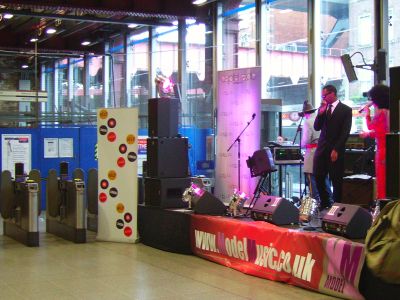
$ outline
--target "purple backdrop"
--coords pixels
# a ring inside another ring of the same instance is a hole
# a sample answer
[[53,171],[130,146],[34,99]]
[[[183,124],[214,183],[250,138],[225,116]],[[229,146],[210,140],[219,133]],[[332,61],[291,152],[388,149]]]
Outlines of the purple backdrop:
[[248,196],[252,196],[257,183],[256,178],[251,178],[249,169],[245,161],[260,147],[260,127],[261,71],[260,67],[247,68],[221,71],[218,72],[217,126],[216,151],[216,169],[215,196],[227,203],[235,188],[238,188],[238,142],[233,146],[229,152],[227,151],[229,147],[240,133],[252,119],[252,115],[256,114],[254,119],[243,133],[240,139],[240,151],[241,155],[240,164],[240,183],[241,191],[245,192]]

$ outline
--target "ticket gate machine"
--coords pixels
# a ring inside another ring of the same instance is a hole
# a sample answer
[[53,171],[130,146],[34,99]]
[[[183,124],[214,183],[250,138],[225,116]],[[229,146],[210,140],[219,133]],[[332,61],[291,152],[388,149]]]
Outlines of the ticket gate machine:
[[77,243],[86,243],[86,238],[87,216],[86,209],[85,188],[83,170],[79,169],[74,170],[72,179],[68,179],[68,166],[61,162],[60,167],[60,177],[57,176],[57,172],[53,169],[49,170],[47,181],[46,198],[46,230],[47,232]]
[[32,170],[27,177],[23,175],[23,164],[18,163],[16,166],[15,178],[12,179],[11,172],[7,170],[3,171],[1,175],[0,202],[0,211],[3,218],[3,231],[4,235],[12,238],[30,247],[35,247],[39,246],[39,230],[40,198],[40,191],[41,187],[40,182],[40,172],[37,170]]

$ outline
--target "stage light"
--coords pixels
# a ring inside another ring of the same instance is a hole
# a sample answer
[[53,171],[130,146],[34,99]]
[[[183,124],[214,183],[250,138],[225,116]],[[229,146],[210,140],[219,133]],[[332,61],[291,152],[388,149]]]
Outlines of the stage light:
[[132,28],[131,29],[138,27],[140,25],[133,23],[129,24],[128,23],[128,28]]
[[[318,204],[317,200],[309,196],[307,196],[302,199],[300,208],[299,209],[299,218],[301,222],[310,222],[315,220],[318,219]],[[317,224],[309,224],[312,225],[319,225]]]
[[85,40],[81,42],[82,47],[83,46],[87,46],[91,44],[92,43],[88,40]]
[[174,83],[167,77],[161,74],[157,74],[155,80],[157,90],[160,97],[167,97],[169,98],[174,96]]
[[[191,209],[192,207],[192,203],[194,199],[194,197],[198,197],[202,195],[202,190],[196,184],[192,183],[190,187],[186,188],[182,196],[182,201],[187,202],[188,202],[188,208]],[[203,192],[204,194],[204,191]]]
[[10,19],[14,17],[14,15],[9,13],[5,13],[3,16],[4,19]]
[[29,66],[26,64],[25,64],[20,67],[23,69],[27,69]]
[[50,27],[46,29],[46,33],[49,34],[53,34],[57,32],[58,31],[54,28]]
[[244,192],[241,192],[236,189],[234,189],[234,192],[230,199],[230,201],[228,209],[228,214],[229,214],[234,217],[235,217],[239,216],[242,209],[245,203],[249,198],[247,196]]
[[30,42],[37,42],[38,40],[38,38],[34,37],[30,39]]

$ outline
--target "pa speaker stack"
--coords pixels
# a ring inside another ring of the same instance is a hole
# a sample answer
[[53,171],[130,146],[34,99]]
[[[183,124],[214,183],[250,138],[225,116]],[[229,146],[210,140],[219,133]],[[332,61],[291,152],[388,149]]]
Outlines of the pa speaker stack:
[[155,98],[148,101],[149,122],[148,123],[149,138],[147,140],[147,176],[145,179],[145,205],[156,206],[163,208],[180,208],[187,207],[187,203],[182,200],[182,195],[185,189],[190,186],[190,179],[188,169],[188,138],[183,138],[178,136],[178,114],[179,100],[172,98]]

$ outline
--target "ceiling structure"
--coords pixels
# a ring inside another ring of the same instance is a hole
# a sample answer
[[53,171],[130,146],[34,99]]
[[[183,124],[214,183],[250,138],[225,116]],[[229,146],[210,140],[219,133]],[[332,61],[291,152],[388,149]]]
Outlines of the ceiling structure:
[[[136,24],[140,26],[171,26],[174,21],[187,18],[200,20],[206,13],[206,7],[198,7],[192,4],[192,0],[75,0],[65,1],[61,0],[35,1],[10,0],[8,1],[0,1],[0,56],[16,56],[35,51],[39,53],[50,53],[54,55],[92,53],[103,53],[102,42],[108,38],[121,33],[132,31],[127,25]],[[45,32],[50,26],[58,31],[50,35]],[[88,40],[90,44],[85,46],[81,45],[82,40]],[[6,19],[8,13],[14,16],[10,19]],[[32,42],[31,38],[37,38],[37,42]]]

